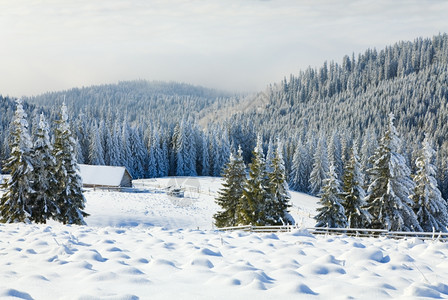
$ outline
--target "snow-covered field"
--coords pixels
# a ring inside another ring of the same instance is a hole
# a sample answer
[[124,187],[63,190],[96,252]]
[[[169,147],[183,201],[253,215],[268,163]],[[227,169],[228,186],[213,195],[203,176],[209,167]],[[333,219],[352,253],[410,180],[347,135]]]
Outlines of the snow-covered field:
[[[218,208],[214,202],[213,197],[221,182],[215,178],[165,178],[136,182],[139,189],[151,191],[144,193],[126,193],[99,191],[86,191],[87,211],[91,216],[86,219],[89,226],[64,226],[59,224],[35,225],[16,224],[0,225],[0,298],[43,299],[274,299],[399,299],[448,298],[448,244],[435,241],[398,240],[328,236],[311,236],[302,228],[290,233],[262,234],[239,232],[218,232],[213,230],[212,216]],[[312,219],[316,205],[316,198],[293,192],[292,214],[302,226],[314,226]],[[187,187],[184,199],[171,197],[159,191],[165,187],[175,185]]]

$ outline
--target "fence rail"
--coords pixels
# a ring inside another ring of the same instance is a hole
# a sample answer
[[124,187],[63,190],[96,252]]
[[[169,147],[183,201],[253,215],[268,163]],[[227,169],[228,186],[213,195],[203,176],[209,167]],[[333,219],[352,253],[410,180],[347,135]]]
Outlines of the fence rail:
[[[448,233],[438,232],[397,232],[380,229],[343,228],[312,227],[305,229],[310,233],[316,235],[341,235],[361,237],[383,237],[397,239],[417,238],[424,240],[431,240],[448,241]],[[219,231],[242,231],[263,233],[276,232],[289,232],[300,229],[298,226],[291,225],[283,226],[254,226],[248,225],[246,226],[241,226],[218,228]]]

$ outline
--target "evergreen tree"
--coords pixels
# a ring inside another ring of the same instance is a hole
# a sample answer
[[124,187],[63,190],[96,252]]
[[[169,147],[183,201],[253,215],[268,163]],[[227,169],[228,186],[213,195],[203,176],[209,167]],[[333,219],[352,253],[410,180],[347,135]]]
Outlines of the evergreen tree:
[[104,156],[104,151],[101,140],[99,128],[96,124],[96,122],[92,125],[90,135],[89,154],[89,158],[90,164],[95,165],[105,165]]
[[188,174],[188,170],[189,164],[188,163],[189,157],[187,151],[187,138],[185,134],[184,121],[181,123],[176,125],[173,135],[172,144],[172,152],[174,156],[175,168],[175,176],[184,176]]
[[129,146],[131,155],[131,159],[130,164],[131,162],[132,176],[134,178],[144,178],[146,174],[147,166],[147,159],[148,155],[147,150],[143,142],[143,137],[139,129],[140,128],[130,128],[129,131],[130,136],[128,140],[129,142]]
[[196,159],[197,161],[197,150],[195,133],[194,126],[192,122],[187,122],[184,129],[185,133],[185,154],[184,159],[186,167],[186,171],[185,176],[197,176]]
[[282,146],[279,141],[277,147],[274,151],[274,154],[271,163],[271,172],[269,172],[269,182],[270,196],[266,211],[266,218],[268,222],[268,225],[284,225],[293,223],[288,213],[288,210],[291,206],[289,202],[290,198],[289,189],[287,182],[282,150]]
[[119,122],[115,122],[111,133],[111,141],[109,153],[110,165],[113,166],[120,166],[124,165],[122,161],[121,152],[122,148],[121,147],[121,132]]
[[343,204],[348,223],[348,227],[353,228],[364,228],[370,221],[371,217],[367,210],[364,208],[366,204],[365,199],[365,192],[363,188],[364,183],[359,156],[357,150],[358,146],[356,142],[352,147],[350,157],[346,164],[343,183],[344,200]]
[[239,209],[239,225],[252,225],[261,226],[266,225],[266,204],[269,199],[269,179],[266,170],[266,166],[262,146],[262,140],[260,134],[257,140],[257,144],[253,152],[253,156],[252,161],[249,166],[249,177],[246,181]]
[[317,222],[316,227],[347,228],[347,219],[345,215],[345,211],[343,206],[341,203],[343,200],[343,196],[340,189],[340,182],[335,171],[335,167],[332,163],[329,168],[328,174],[324,180],[322,189],[322,193],[320,195],[321,198],[319,202],[320,206],[317,210],[318,214],[314,218]]
[[413,192],[414,188],[414,184],[410,177],[410,170],[406,164],[405,158],[398,152],[400,141],[399,137],[393,122],[394,118],[393,114],[390,114],[388,128],[381,139],[378,147],[370,160],[372,164],[372,168],[368,170],[371,180],[368,190],[368,194],[366,198],[367,208],[372,217],[371,228],[382,228],[393,231],[420,231],[421,229],[416,216],[412,209],[412,202],[409,197]]
[[124,165],[131,174],[132,177],[134,173],[133,164],[133,159],[131,150],[130,145],[130,129],[128,124],[125,119],[124,121],[123,119],[123,124],[121,130],[121,152],[120,156],[122,164],[123,165]]
[[267,172],[270,173],[272,172],[272,162],[275,156],[275,152],[274,145],[272,138],[269,139],[267,154],[266,152],[266,160]]
[[208,136],[204,133],[202,132],[200,136],[200,142],[199,140],[197,144],[200,146],[200,154],[198,157],[198,166],[200,170],[200,175],[203,176],[209,176],[210,174],[210,164]]
[[435,152],[426,138],[423,143],[423,148],[420,152],[416,162],[417,171],[413,179],[415,184],[414,195],[410,196],[414,203],[414,211],[421,226],[424,231],[428,231],[447,232],[448,218],[447,203],[442,197],[434,177],[436,173],[436,169],[431,160]]
[[309,182],[309,178],[311,170],[312,164],[312,160],[309,155],[307,147],[299,142],[294,153],[291,169],[290,180],[290,187],[294,190],[302,192],[308,192]]
[[22,102],[19,98],[17,105],[11,129],[10,146],[11,151],[10,156],[5,162],[3,167],[3,171],[10,174],[11,178],[3,184],[3,188],[7,191],[2,195],[0,202],[0,222],[4,223],[25,222],[29,222],[32,215],[32,205],[31,200],[35,192],[33,189],[34,169],[35,162],[32,153],[32,142],[29,135],[27,117],[22,105]]
[[310,175],[309,182],[310,186],[310,190],[312,194],[316,195],[320,194],[323,183],[329,171],[328,166],[328,161],[327,148],[325,136],[322,135],[318,143],[317,148],[315,151],[313,159],[313,168]]
[[332,162],[335,167],[335,171],[339,179],[343,177],[343,167],[342,150],[342,146],[339,135],[335,130],[332,136],[331,135],[330,141],[328,145],[328,153],[329,161]]
[[60,212],[55,218],[64,224],[72,224],[85,225],[84,217],[89,215],[83,211],[86,201],[82,192],[82,181],[79,172],[79,168],[77,164],[74,150],[75,142],[69,127],[67,109],[64,103],[61,109],[60,118],[56,123],[54,148],[53,151],[56,163],[55,175],[58,183],[57,188],[56,201]]
[[160,165],[160,175],[161,177],[166,176],[168,176],[169,172],[170,165],[169,160],[168,140],[168,138],[165,132],[165,138],[162,139],[161,144],[161,150],[162,159],[158,161]]
[[158,140],[158,136],[157,132],[153,132],[151,136],[149,137],[148,154],[148,169],[146,173],[149,178],[159,177],[159,173],[160,174],[156,158],[157,155],[160,150],[160,145]]
[[36,127],[33,157],[35,164],[33,174],[33,189],[35,192],[32,196],[31,207],[32,205],[31,221],[38,223],[46,223],[47,219],[54,218],[59,214],[59,209],[54,197],[57,193],[57,181],[55,177],[55,168],[56,162],[52,152],[53,152],[53,147],[50,142],[48,125],[46,122],[43,114],[40,114],[40,120]]
[[221,227],[234,226],[238,225],[238,209],[243,193],[246,176],[245,165],[243,160],[241,147],[240,146],[236,157],[231,153],[228,163],[223,171],[223,180],[224,178],[223,188],[218,192],[219,196],[216,198],[216,202],[223,210],[214,215],[215,223],[217,227]]

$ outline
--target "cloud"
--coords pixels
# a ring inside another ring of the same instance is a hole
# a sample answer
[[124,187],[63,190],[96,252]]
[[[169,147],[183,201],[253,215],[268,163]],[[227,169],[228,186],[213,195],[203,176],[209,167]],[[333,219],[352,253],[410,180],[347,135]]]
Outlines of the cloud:
[[74,0],[58,1],[52,0],[34,1],[16,0],[0,6],[0,38],[3,44],[0,48],[0,63],[2,70],[0,77],[0,93],[18,96],[85,85],[139,78],[181,81],[221,88],[243,90],[256,90],[310,65],[319,65],[325,60],[340,60],[343,55],[363,51],[370,46],[380,48],[400,40],[411,40],[419,36],[428,37],[448,30],[445,13],[448,9],[448,2],[407,0],[388,1],[346,0],[337,1],[325,0],[273,0],[269,1],[251,0],[206,0],[164,0],[98,1]]

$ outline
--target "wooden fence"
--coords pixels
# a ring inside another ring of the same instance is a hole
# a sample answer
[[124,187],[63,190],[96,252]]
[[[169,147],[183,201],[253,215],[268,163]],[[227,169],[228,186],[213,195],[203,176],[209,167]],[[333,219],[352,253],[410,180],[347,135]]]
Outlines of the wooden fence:
[[[403,239],[416,238],[424,240],[429,240],[448,241],[448,233],[436,232],[396,232],[380,229],[343,228],[312,227],[306,229],[310,234],[319,235],[340,235],[360,237],[376,237],[374,238],[383,237],[397,239]],[[237,231],[235,230],[261,233],[284,232],[288,232],[301,229],[297,226],[292,225],[282,226],[249,226],[242,226],[219,228],[216,230],[223,231]]]

